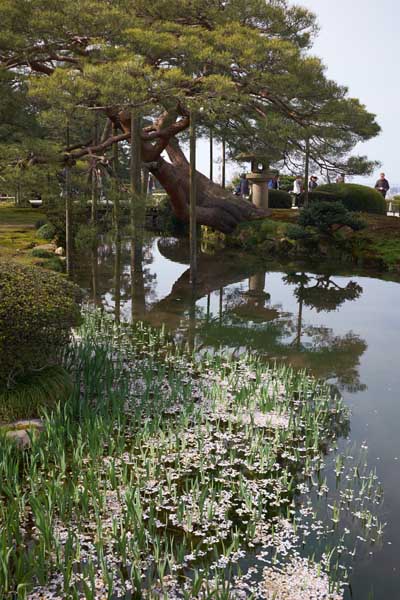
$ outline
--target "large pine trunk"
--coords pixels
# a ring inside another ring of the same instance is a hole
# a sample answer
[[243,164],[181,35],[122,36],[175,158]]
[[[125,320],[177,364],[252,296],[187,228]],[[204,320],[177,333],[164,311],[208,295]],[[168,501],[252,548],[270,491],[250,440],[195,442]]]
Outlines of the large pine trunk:
[[[212,182],[202,174],[197,171],[197,222],[202,225],[206,225],[224,233],[231,233],[240,222],[264,218],[271,212],[256,208],[250,201],[236,197],[231,193]],[[160,157],[157,162],[151,165],[150,170],[169,195],[174,212],[179,219],[185,222],[189,222],[189,193],[190,185],[189,164],[177,141],[172,139],[166,149],[171,163]]]

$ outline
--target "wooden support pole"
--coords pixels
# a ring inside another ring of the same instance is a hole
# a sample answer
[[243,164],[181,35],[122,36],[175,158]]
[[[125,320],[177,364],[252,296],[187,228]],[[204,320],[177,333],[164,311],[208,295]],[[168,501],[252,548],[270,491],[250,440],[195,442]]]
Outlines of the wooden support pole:
[[141,149],[140,126],[140,118],[133,109],[131,112],[131,150],[130,173],[131,195],[131,220],[133,226],[137,218],[137,209],[140,201],[141,187]]
[[305,158],[305,173],[304,177],[305,181],[304,202],[304,206],[307,207],[309,203],[309,171],[310,149],[310,140],[308,135],[306,139]]
[[222,165],[221,182],[221,186],[224,190],[226,186],[226,144],[225,140],[222,140]]
[[[113,223],[118,237],[120,215],[119,192],[120,194],[119,185],[119,164],[118,147],[118,143],[113,143],[113,169],[114,173],[113,186]],[[112,134],[113,136],[117,135],[117,128],[113,122],[112,129]]]
[[213,181],[213,163],[214,159],[213,144],[213,130],[214,129],[210,128],[209,147],[209,153],[210,151],[209,158],[209,170],[210,174],[209,177],[210,181]]
[[192,284],[195,284],[197,279],[197,240],[196,195],[196,131],[195,114],[193,110],[191,110],[190,119],[190,279]]
[[[72,246],[73,242],[72,237],[72,210],[71,187],[71,179],[70,166],[67,162],[65,169],[65,213],[66,235],[66,270],[68,275],[71,275],[72,265]],[[66,141],[67,149],[70,145],[70,137],[69,122],[66,128]]]
[[[96,159],[92,158],[92,167],[91,190],[91,218],[92,224],[95,224],[97,219],[97,205],[99,184],[98,179],[98,171],[97,166]],[[93,132],[94,145],[98,144],[98,114],[96,111]]]

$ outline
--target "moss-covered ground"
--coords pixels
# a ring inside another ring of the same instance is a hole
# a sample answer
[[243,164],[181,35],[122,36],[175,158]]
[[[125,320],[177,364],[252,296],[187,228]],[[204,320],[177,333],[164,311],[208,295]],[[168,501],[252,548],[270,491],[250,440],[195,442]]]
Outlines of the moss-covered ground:
[[38,235],[35,225],[38,221],[46,221],[46,215],[38,209],[26,208],[20,208],[11,203],[0,203],[0,260],[12,260],[21,264],[41,266],[53,270],[63,270],[59,260],[56,256],[44,261],[42,257],[36,256],[32,253],[32,249],[36,246],[48,243],[48,240],[43,239]]

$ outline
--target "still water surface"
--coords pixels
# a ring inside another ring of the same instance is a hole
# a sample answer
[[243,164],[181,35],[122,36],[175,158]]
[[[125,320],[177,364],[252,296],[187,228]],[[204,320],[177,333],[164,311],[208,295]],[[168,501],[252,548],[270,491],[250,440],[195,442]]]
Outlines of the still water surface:
[[381,520],[387,523],[383,545],[358,553],[351,581],[352,589],[345,596],[357,600],[400,600],[400,356],[398,351],[400,328],[400,284],[365,275],[343,275],[337,267],[321,273],[314,268],[263,267],[235,254],[200,255],[198,285],[194,291],[189,284],[188,251],[185,243],[172,239],[150,238],[141,249],[125,240],[100,246],[97,253],[82,258],[74,274],[74,280],[86,290],[89,302],[103,307],[122,321],[143,319],[156,326],[164,324],[180,339],[185,340],[193,347],[210,349],[222,346],[236,352],[250,349],[268,358],[286,362],[297,368],[308,368],[317,376],[328,380],[339,389],[352,412],[350,438],[342,444],[369,445],[369,465],[376,468],[378,477],[383,485],[385,499],[380,511]]

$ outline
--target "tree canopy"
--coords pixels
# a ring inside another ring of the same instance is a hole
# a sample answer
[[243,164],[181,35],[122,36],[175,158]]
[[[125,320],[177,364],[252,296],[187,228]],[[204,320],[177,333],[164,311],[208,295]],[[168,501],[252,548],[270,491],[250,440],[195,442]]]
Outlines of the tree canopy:
[[[45,138],[48,145],[46,151],[37,142],[35,150],[29,146],[28,158],[32,164],[61,160],[77,164],[83,160],[105,161],[113,145],[130,139],[132,108],[145,122],[141,131],[142,157],[169,192],[184,178],[185,165],[176,140],[179,134],[183,140],[190,121],[190,111],[196,111],[200,134],[213,127],[214,136],[227,140],[232,156],[244,151],[257,151],[267,156],[271,162],[294,166],[303,151],[305,138],[311,139],[312,160],[322,169],[363,172],[372,166],[361,157],[348,159],[349,152],[359,142],[375,136],[380,130],[374,118],[359,101],[348,97],[347,89],[327,79],[323,63],[309,52],[317,29],[316,20],[312,13],[285,0],[155,0],[150,3],[144,0],[84,0],[59,2],[39,0],[0,0],[0,16],[3,26],[0,38],[0,58],[3,69],[2,79],[9,92],[22,98],[20,113],[33,119],[18,147],[26,153],[29,137],[40,143]],[[228,231],[242,216],[252,217],[238,199],[230,205],[228,219],[221,194],[199,182],[199,221],[208,224],[211,207],[224,212],[219,224]],[[183,184],[181,194],[172,195],[175,211],[185,219],[187,211],[187,190]],[[93,131],[95,118],[100,119],[100,136],[94,140]],[[70,130],[70,148],[65,146],[65,127],[68,122]],[[165,150],[173,167],[167,168],[160,157]],[[5,141],[9,156],[11,135]],[[10,106],[6,112],[15,119]]]

